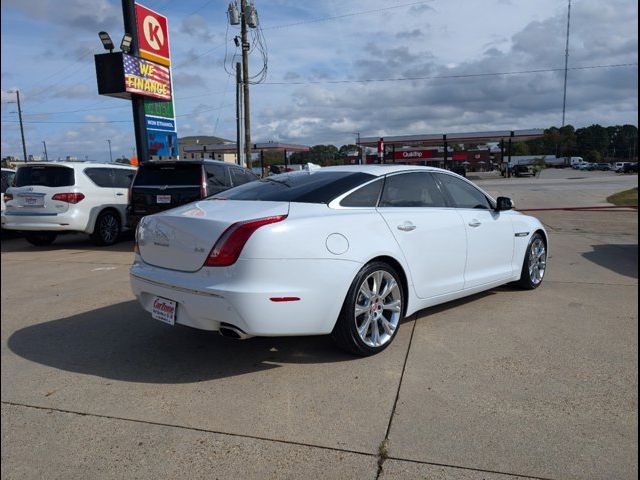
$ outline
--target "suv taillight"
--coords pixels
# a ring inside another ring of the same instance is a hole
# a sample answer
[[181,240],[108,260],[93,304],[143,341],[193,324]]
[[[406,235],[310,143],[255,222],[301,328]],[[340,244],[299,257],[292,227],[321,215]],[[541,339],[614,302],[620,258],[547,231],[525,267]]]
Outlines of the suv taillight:
[[4,196],[4,201],[7,202],[13,200],[13,195],[9,193],[5,193]]
[[212,267],[229,266],[236,262],[244,246],[253,233],[259,228],[263,226],[283,221],[288,215],[281,215],[234,223],[228,227],[216,243],[205,261],[204,266]]
[[206,169],[202,168],[201,180],[200,197],[202,199],[206,198],[208,195],[207,180],[205,170]]
[[73,193],[59,193],[52,196],[52,200],[60,201],[72,204],[77,204],[85,198],[84,194],[72,192]]

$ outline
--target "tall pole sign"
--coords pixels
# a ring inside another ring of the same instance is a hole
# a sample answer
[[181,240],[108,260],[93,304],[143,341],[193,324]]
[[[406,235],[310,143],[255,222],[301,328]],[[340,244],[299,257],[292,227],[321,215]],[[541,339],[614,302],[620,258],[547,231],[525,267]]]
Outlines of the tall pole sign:
[[173,99],[168,23],[167,18],[152,10],[131,0],[122,0],[123,15],[125,34],[132,38],[128,46],[124,39],[121,47],[123,51],[113,53],[113,45],[107,33],[101,31],[101,36],[106,35],[108,41],[105,47],[110,53],[95,55],[98,94],[131,100],[138,161],[142,163],[154,157],[178,157],[178,147]]
[[[135,7],[137,32],[139,41],[138,46],[138,54],[142,58],[163,66],[156,69],[165,71],[166,73],[160,73],[161,77],[169,80],[172,92],[173,88],[171,73],[171,66],[168,21],[166,17],[136,2]],[[145,124],[147,135],[147,146],[150,156],[178,158],[178,144],[173,99],[173,95],[169,95],[170,99],[158,97],[160,100],[146,98],[144,102]]]

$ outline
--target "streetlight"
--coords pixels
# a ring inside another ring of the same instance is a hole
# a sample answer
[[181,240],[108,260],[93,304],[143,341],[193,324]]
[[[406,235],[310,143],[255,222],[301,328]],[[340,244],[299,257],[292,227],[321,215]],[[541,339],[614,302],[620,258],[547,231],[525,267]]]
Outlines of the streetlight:
[[131,48],[131,44],[133,39],[131,34],[127,33],[125,33],[122,39],[120,46],[121,51],[125,53],[129,53]]
[[113,162],[112,153],[111,145],[111,141],[112,140],[108,139],[106,140],[109,146],[110,163],[111,162]]
[[105,49],[110,51],[112,54],[115,47],[108,33],[104,31],[102,31],[98,33],[98,34],[103,45]]

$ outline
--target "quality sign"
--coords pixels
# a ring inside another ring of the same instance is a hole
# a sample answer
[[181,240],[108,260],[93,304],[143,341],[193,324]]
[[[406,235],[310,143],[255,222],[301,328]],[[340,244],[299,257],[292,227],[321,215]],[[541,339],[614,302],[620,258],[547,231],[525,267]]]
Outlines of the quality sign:
[[125,88],[126,92],[145,96],[167,101],[172,100],[171,89],[171,77],[169,68],[146,60],[141,58],[126,54],[122,54],[123,58],[125,82]]
[[166,17],[142,5],[135,3],[136,22],[138,37],[138,44],[139,55],[144,58],[166,66],[170,66],[170,54],[169,41],[168,22]]

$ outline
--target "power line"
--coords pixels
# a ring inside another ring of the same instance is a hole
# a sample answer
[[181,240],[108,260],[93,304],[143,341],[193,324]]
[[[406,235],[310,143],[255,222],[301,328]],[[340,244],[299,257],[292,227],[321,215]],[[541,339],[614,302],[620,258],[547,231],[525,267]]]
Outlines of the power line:
[[[515,71],[462,74],[458,74],[431,76],[407,77],[398,77],[371,79],[352,79],[330,80],[315,80],[301,81],[279,82],[263,82],[262,85],[296,85],[319,84],[337,84],[360,83],[390,82],[399,81],[429,80],[440,79],[475,78],[476,77],[503,76],[542,73],[564,71],[564,67],[559,68],[550,68]],[[606,68],[614,68],[635,66],[639,63],[625,63],[623,64],[614,64],[572,67],[568,70],[584,70]]]
[[414,2],[391,6],[377,9],[355,12],[339,15],[318,18],[285,24],[277,25],[263,28],[263,30],[281,29],[310,23],[315,23],[361,15],[376,13],[401,8],[419,5],[429,3],[428,1],[417,1],[419,2]]
[[[132,120],[116,120],[94,121],[35,121],[25,121],[22,123],[29,124],[98,124],[121,123],[132,123]],[[0,123],[20,123],[16,120],[1,120]]]

